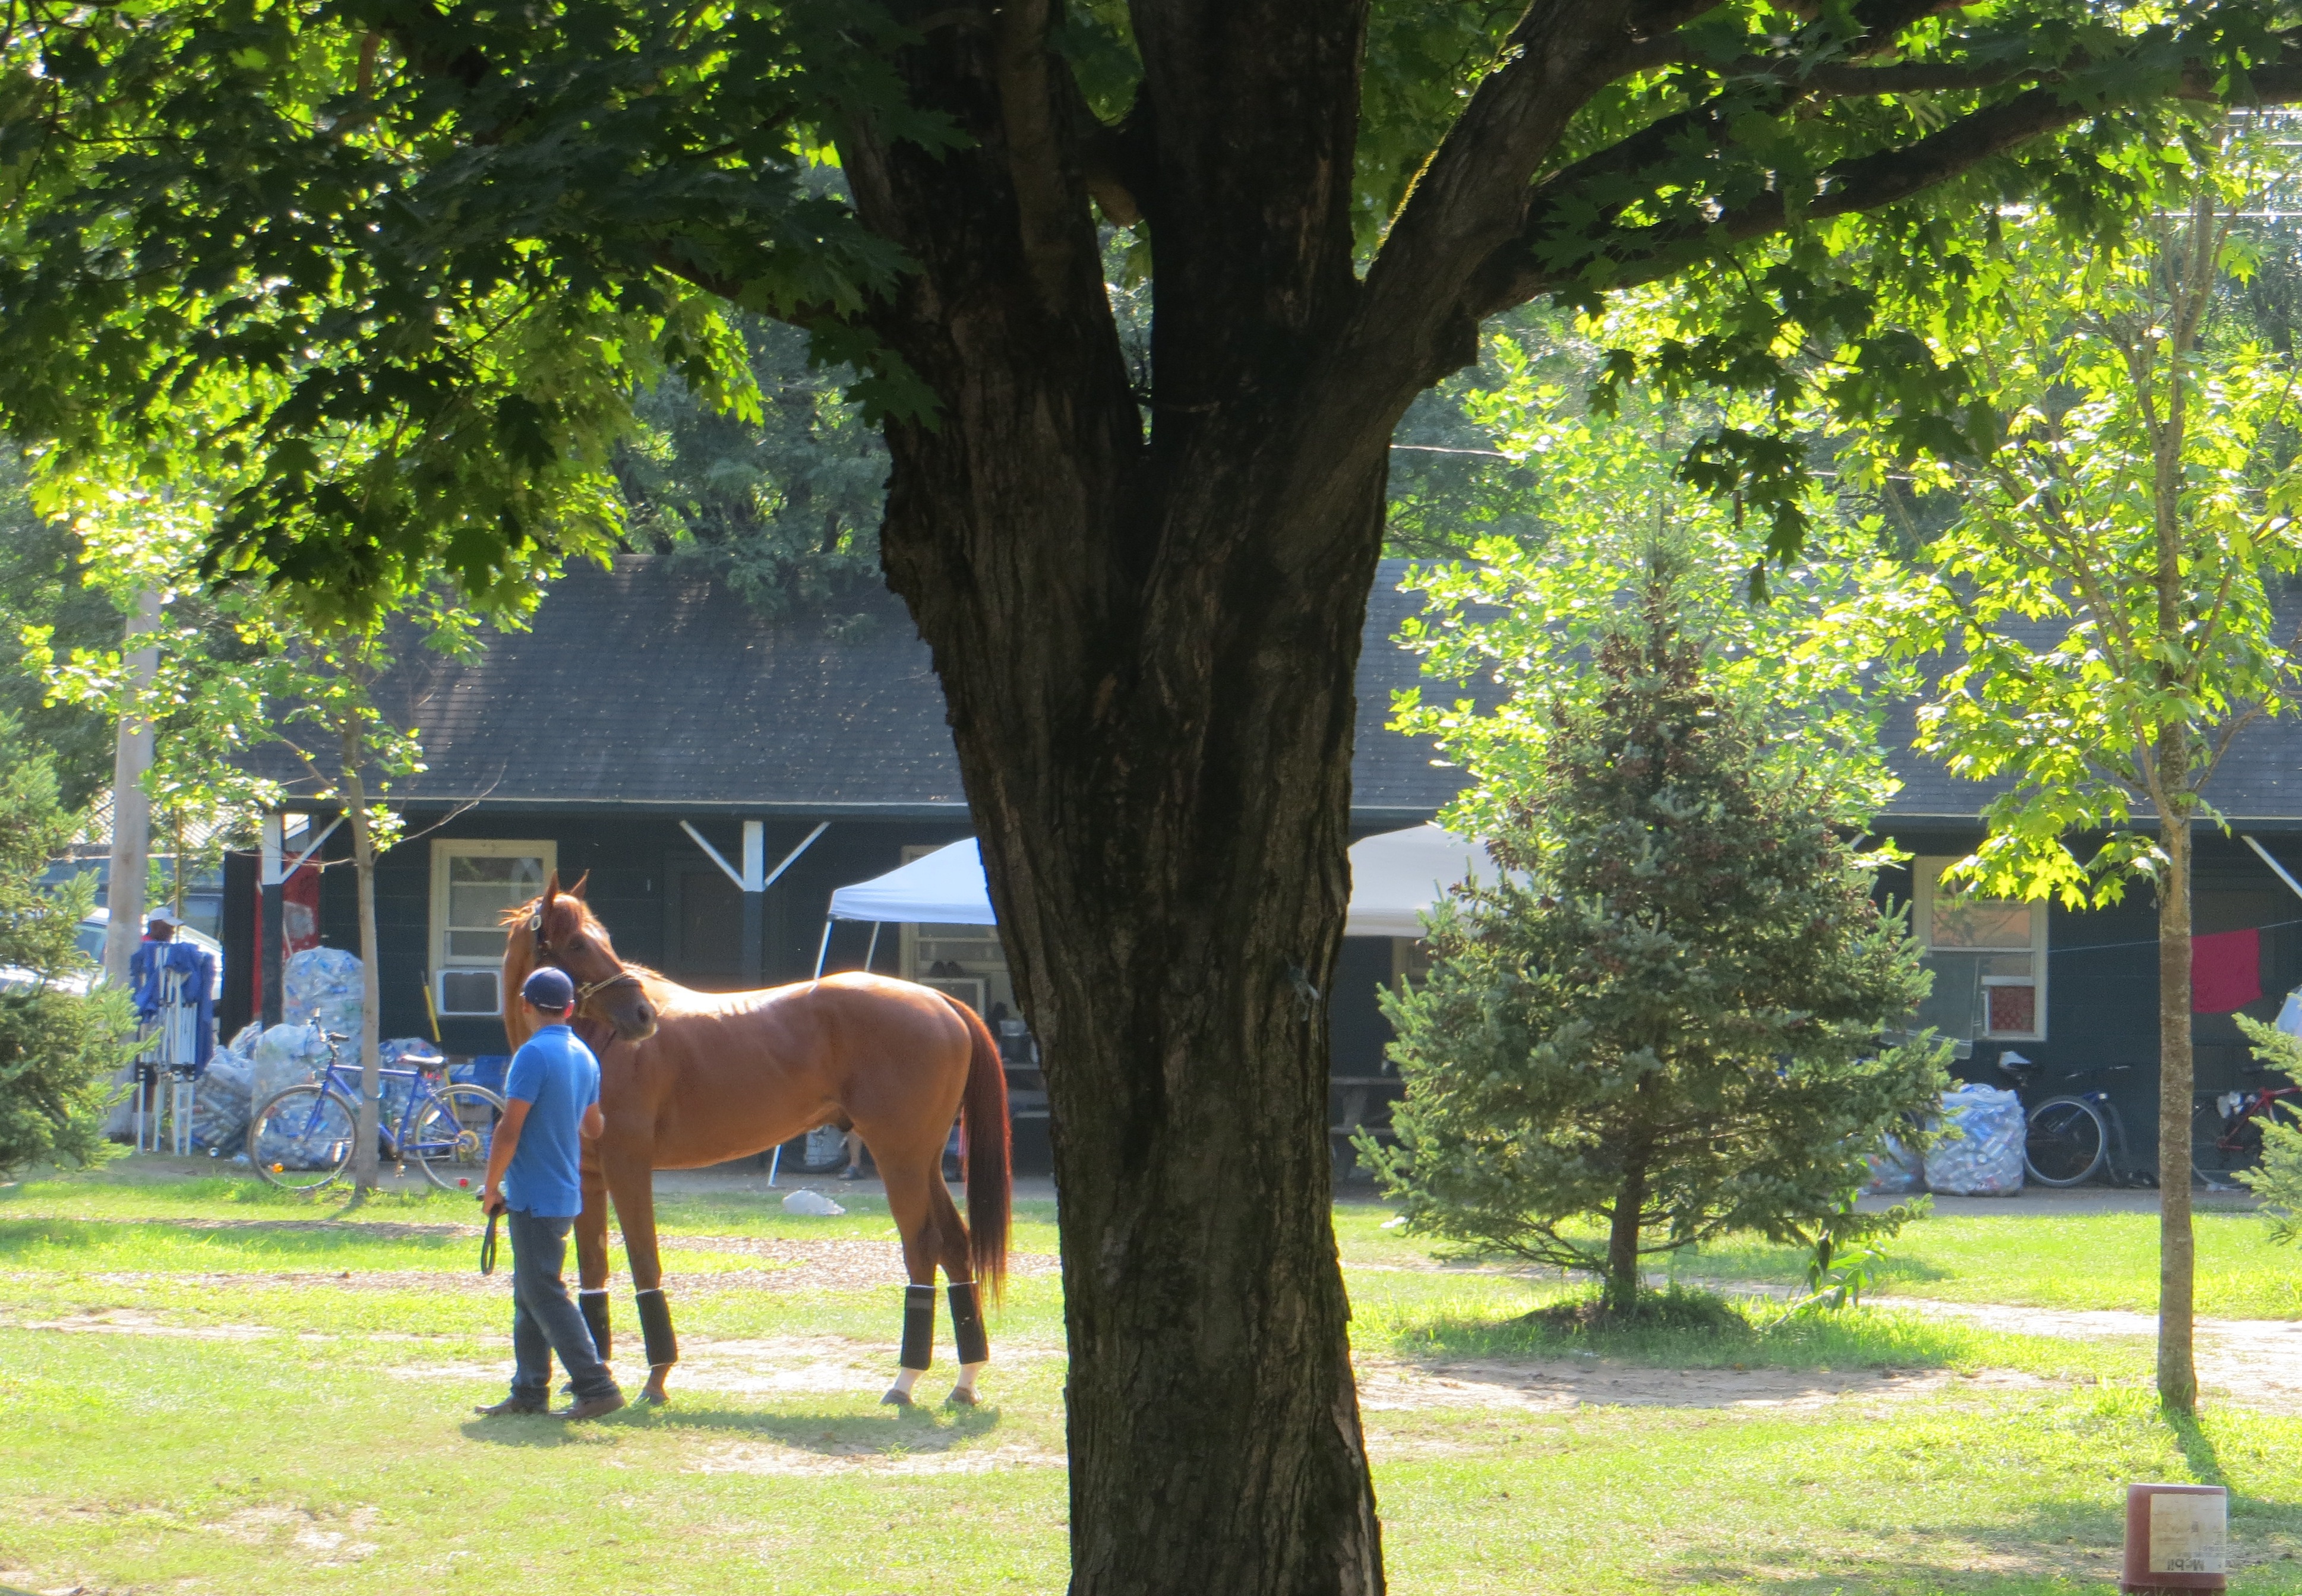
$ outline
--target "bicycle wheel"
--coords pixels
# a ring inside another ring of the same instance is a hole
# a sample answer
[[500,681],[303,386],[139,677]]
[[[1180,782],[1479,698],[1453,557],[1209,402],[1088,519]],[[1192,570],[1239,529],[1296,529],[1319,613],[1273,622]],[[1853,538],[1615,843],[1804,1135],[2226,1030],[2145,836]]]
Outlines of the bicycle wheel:
[[502,1098],[483,1088],[456,1084],[438,1090],[420,1105],[400,1149],[402,1156],[415,1159],[433,1185],[445,1191],[475,1188],[483,1182],[490,1155],[494,1127],[505,1106]]
[[310,1083],[286,1088],[265,1102],[251,1117],[246,1145],[250,1161],[263,1180],[287,1189],[307,1191],[324,1187],[340,1178],[349,1160],[356,1138],[357,1112],[349,1099]]
[[2081,1097],[2063,1096],[2043,1102],[2029,1114],[2024,1157],[2030,1176],[2043,1185],[2060,1188],[2078,1185],[2095,1174],[2104,1163],[2110,1138],[2099,1110]]
[[2259,1161],[2263,1142],[2261,1124],[2254,1116],[2243,1114],[2235,1119],[2225,1118],[2216,1099],[2208,1098],[2196,1105],[2192,1123],[2192,1160],[2194,1171],[2202,1177],[2223,1177]]

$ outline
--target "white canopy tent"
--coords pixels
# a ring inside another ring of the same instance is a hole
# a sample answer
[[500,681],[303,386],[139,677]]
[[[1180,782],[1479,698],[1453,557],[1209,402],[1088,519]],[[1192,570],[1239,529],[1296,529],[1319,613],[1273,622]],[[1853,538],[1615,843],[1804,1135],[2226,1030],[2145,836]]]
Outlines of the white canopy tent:
[[1353,886],[1344,935],[1415,939],[1424,935],[1420,916],[1444,898],[1448,888],[1466,879],[1491,880],[1500,873],[1483,841],[1456,835],[1432,823],[1364,838],[1348,850]]
[[[1497,872],[1484,844],[1431,824],[1365,838],[1349,849],[1353,888],[1345,936],[1416,938],[1423,935],[1420,914],[1443,897],[1448,887],[1466,878],[1489,879]],[[836,889],[832,895],[815,972],[820,976],[835,920],[987,926],[996,924],[976,841],[955,842],[881,876]]]
[[835,890],[830,902],[830,917],[836,920],[978,925],[996,924],[975,839],[968,839],[947,845],[881,876]]

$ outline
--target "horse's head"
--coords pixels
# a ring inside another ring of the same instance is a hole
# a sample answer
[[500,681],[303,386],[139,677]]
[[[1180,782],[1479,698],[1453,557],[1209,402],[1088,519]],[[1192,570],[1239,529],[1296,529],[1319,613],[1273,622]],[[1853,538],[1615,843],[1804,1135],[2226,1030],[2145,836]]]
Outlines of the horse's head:
[[642,1041],[655,1034],[658,1016],[640,979],[618,958],[606,928],[591,911],[582,895],[589,874],[567,891],[560,890],[555,870],[542,895],[508,918],[512,945],[506,959],[508,978],[517,964],[557,966],[567,973],[576,986],[577,1012],[606,1021],[622,1041]]

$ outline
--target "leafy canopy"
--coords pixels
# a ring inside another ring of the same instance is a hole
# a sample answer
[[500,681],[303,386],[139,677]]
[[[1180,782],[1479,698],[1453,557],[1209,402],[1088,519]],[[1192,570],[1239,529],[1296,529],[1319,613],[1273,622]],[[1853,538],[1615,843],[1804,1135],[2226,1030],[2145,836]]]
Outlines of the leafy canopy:
[[[2259,342],[2228,289],[2248,275],[2254,253],[2237,220],[2260,202],[2261,155],[2233,132],[2229,146],[2164,173],[2155,209],[2129,239],[2073,246],[2040,217],[2010,215],[1966,289],[1991,312],[1962,326],[1945,315],[1922,323],[1934,350],[1961,366],[1977,404],[1971,448],[1907,450],[1890,427],[1856,432],[1847,458],[1883,484],[1895,511],[1931,496],[1959,508],[1946,526],[1929,534],[1904,522],[1917,546],[1906,583],[1840,616],[1848,634],[1926,666],[1935,681],[1918,714],[1918,746],[1964,777],[2012,779],[1987,808],[1991,835],[1959,874],[1990,896],[2056,896],[2071,906],[2115,900],[2133,869],[2155,874],[2165,862],[2155,833],[2136,828],[2137,811],[2163,828],[2214,814],[2207,786],[2225,751],[2247,725],[2290,708],[2298,684],[2289,583],[2302,566],[2296,445],[2302,403],[2294,358]],[[2108,834],[2091,856],[2072,852],[2071,837]]]
[[[948,113],[907,103],[895,63],[903,50],[945,48],[965,13],[828,0],[587,0],[544,8],[482,0],[444,10],[407,0],[142,0],[101,7],[7,0],[0,53],[0,422],[80,472],[96,462],[162,485],[197,474],[231,483],[204,569],[292,584],[307,605],[365,618],[442,568],[488,608],[518,607],[533,573],[609,546],[618,512],[609,468],[637,392],[667,372],[738,414],[756,406],[729,305],[794,322],[819,359],[853,363],[869,409],[934,423],[935,400],[872,331],[912,264],[820,179],[837,141],[860,136],[947,151],[966,141]],[[1836,407],[1927,438],[1960,424],[1959,375],[1884,314],[1898,289],[1960,297],[1995,201],[2039,194],[2074,238],[2138,216],[2181,101],[2292,97],[2285,6],[2259,0],[2131,5],[2057,0],[1946,8],[1897,0],[1659,9],[1586,60],[1544,14],[1381,0],[1366,26],[1351,201],[1369,291],[1428,340],[1545,294],[1586,308],[1629,287],[1693,274],[1681,336],[1647,365],[1626,354],[1610,371],[1801,396],[1809,345],[1846,357],[1821,391]],[[1159,269],[1158,184],[1142,159],[1152,101],[1130,5],[1083,0],[1036,46],[1054,52],[1067,158]],[[1806,460],[1768,429],[1731,424],[1696,442],[1697,474],[1767,516],[1779,556],[1804,536]]]
[[1394,700],[1394,729],[1434,740],[1474,778],[1449,815],[1468,835],[1507,823],[1510,807],[1539,781],[1547,743],[1565,706],[1589,703],[1611,687],[1587,662],[1634,601],[1642,567],[1658,549],[1670,551],[1674,611],[1688,643],[1701,650],[1705,688],[1777,735],[1758,755],[1797,776],[1816,813],[1860,832],[1898,788],[1878,746],[1879,724],[1887,693],[1908,687],[1903,674],[1878,668],[1875,643],[1825,623],[1840,605],[1862,612],[1891,600],[1904,578],[1881,537],[1844,516],[1819,483],[1808,494],[1818,529],[1767,603],[1750,600],[1744,579],[1762,551],[1731,505],[1687,483],[1677,468],[1691,441],[1720,425],[1762,424],[1761,402],[1740,398],[1673,400],[1634,391],[1609,413],[1581,411],[1550,374],[1506,344],[1501,357],[1507,379],[1471,401],[1500,453],[1525,466],[1525,483],[1508,501],[1528,525],[1515,536],[1473,537],[1464,559],[1415,569],[1408,582],[1430,595],[1424,614],[1407,622],[1399,640],[1423,654],[1424,675],[1506,695],[1483,710],[1475,697],[1429,702],[1422,688],[1407,689]]

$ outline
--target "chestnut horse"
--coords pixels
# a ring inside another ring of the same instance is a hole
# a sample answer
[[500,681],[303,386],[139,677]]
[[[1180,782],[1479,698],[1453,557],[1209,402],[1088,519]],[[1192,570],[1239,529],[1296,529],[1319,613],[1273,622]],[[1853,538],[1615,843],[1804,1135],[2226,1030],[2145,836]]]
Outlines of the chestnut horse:
[[[870,974],[844,974],[770,989],[726,994],[698,993],[617,956],[607,931],[583,900],[584,879],[562,892],[555,871],[542,896],[510,912],[503,970],[507,1030],[514,1050],[532,1034],[517,993],[533,967],[556,964],[577,985],[577,1029],[600,1054],[603,1134],[582,1154],[583,1212],[576,1225],[583,1309],[604,1358],[609,1351],[607,1200],[621,1222],[651,1373],[642,1400],[661,1401],[677,1348],[665,1298],[652,1204],[652,1171],[702,1167],[763,1151],[827,1122],[858,1130],[880,1170],[908,1271],[898,1375],[884,1401],[907,1406],[933,1346],[936,1269],[944,1269],[961,1371],[951,1401],[972,1406],[988,1352],[978,1284],[996,1298],[1004,1277],[1012,1196],[1005,1077],[985,1022],[965,1005],[924,986]],[[968,1218],[962,1222],[942,1177],[942,1155],[955,1116],[963,1121]]]

